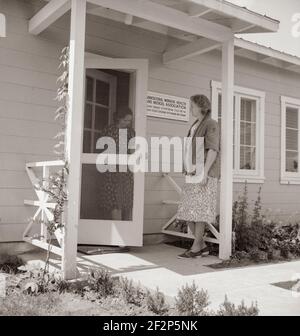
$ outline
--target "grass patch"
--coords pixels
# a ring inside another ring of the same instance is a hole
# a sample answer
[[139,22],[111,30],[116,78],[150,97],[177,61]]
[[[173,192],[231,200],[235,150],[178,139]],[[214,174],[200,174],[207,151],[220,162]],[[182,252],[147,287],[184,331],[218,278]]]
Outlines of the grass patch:
[[49,273],[42,269],[30,270],[22,273],[10,274],[7,280],[6,297],[0,299],[0,315],[11,316],[54,316],[79,315],[112,316],[116,315],[131,316],[171,316],[176,315],[195,316],[226,315],[231,316],[235,314],[240,315],[253,315],[258,314],[257,306],[246,307],[243,303],[236,307],[226,299],[217,312],[209,310],[209,296],[207,292],[199,288],[194,284],[185,286],[180,289],[175,300],[175,304],[167,300],[164,294],[158,290],[150,291],[126,278],[120,277],[114,277],[105,269],[99,268],[91,269],[85,280],[69,282],[63,281],[59,273]]

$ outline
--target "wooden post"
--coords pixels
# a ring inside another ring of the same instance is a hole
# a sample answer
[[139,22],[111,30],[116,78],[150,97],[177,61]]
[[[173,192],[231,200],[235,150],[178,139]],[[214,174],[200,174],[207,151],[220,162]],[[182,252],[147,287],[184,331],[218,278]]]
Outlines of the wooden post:
[[68,199],[66,219],[66,225],[64,235],[62,266],[63,275],[64,279],[72,279],[76,278],[76,263],[78,234],[79,216],[80,192],[81,168],[80,161],[82,140],[84,101],[84,82],[85,70],[84,66],[85,48],[86,7],[86,0],[72,0],[71,5],[70,53],[69,64],[69,106],[66,136],[66,158],[69,164],[70,169],[68,179]]
[[233,106],[234,84],[234,38],[224,42],[222,46],[222,115],[221,138],[221,179],[220,202],[220,235],[219,258],[225,260],[230,258],[232,245],[232,199],[233,179],[232,175],[233,169]]

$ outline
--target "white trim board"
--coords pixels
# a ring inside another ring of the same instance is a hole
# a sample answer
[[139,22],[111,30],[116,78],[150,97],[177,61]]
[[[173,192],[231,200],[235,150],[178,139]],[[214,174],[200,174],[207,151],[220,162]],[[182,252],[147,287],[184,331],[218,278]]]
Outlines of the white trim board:
[[0,38],[2,37],[6,37],[6,18],[4,14],[0,13]]

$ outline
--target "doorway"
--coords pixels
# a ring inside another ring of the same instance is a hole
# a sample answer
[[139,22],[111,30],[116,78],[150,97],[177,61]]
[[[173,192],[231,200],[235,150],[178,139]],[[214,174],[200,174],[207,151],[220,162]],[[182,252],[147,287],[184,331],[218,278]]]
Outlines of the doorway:
[[[113,59],[90,54],[86,59],[86,67],[84,121],[82,138],[81,161],[81,194],[78,244],[133,246],[142,246],[143,225],[144,173],[140,172],[134,173],[128,170],[123,163],[118,162],[120,155],[118,151],[119,129],[126,130],[128,136],[127,141],[136,135],[145,136],[145,119],[147,78],[147,60]],[[99,167],[97,156],[105,151],[97,146],[97,140],[109,136],[115,140],[118,150],[112,154],[117,159],[116,171],[103,172]],[[128,150],[124,156],[128,156],[131,154]]]

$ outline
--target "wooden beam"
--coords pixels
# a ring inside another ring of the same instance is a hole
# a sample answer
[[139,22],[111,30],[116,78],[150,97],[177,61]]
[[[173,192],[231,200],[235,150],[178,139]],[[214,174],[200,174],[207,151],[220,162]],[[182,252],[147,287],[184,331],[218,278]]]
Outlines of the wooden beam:
[[208,52],[221,46],[221,43],[203,38],[202,39],[198,39],[197,41],[186,44],[173,50],[167,51],[163,54],[163,61],[165,64],[179,60],[197,56],[204,53]]
[[70,0],[52,0],[47,4],[36,14],[30,19],[29,24],[29,33],[36,35],[40,34],[43,31],[47,28],[53,23],[67,12],[70,8],[71,4]]
[[247,25],[243,24],[245,25],[236,25],[238,26],[233,25],[232,28],[233,32],[236,34],[238,34],[246,32],[251,29],[256,27],[256,25],[252,24],[245,24]]
[[233,105],[234,83],[234,37],[230,40],[223,43],[222,50],[222,108],[221,139],[221,177],[220,200],[220,238],[219,257],[224,260],[229,259],[231,255],[232,237],[232,211],[233,189],[233,171],[232,167],[233,157],[233,153],[232,149],[233,143]]
[[300,65],[290,64],[286,66],[285,65],[284,69],[292,71],[296,71],[296,72],[300,71]]
[[64,236],[62,265],[63,275],[65,279],[72,279],[76,277],[76,262],[77,250],[78,232],[80,209],[80,193],[81,167],[81,151],[83,127],[84,95],[84,86],[85,68],[84,64],[85,54],[86,9],[86,0],[72,0],[71,15],[70,45],[69,68],[69,108],[67,120],[66,145],[66,159],[70,166],[67,186],[68,190],[67,214]]
[[62,256],[63,253],[61,248],[43,241],[39,239],[28,237],[24,237],[23,240],[28,243],[43,249],[47,251],[49,250],[49,245],[50,247],[51,254],[52,253],[61,256]]
[[257,57],[257,61],[262,62],[266,61],[270,59],[271,59],[273,58],[267,55],[259,54],[257,54],[256,59]]
[[131,15],[126,15],[125,18],[125,24],[128,25],[132,25],[133,21],[133,16]]
[[229,39],[232,34],[231,29],[225,27],[221,25],[204,20],[200,18],[191,18],[188,14],[178,10],[146,0],[142,1],[136,0],[88,0],[89,2],[103,7],[108,8],[147,20],[197,35],[221,42]]
[[204,10],[199,8],[199,6],[194,4],[191,4],[189,7],[189,8],[188,12],[191,17],[201,17],[209,13],[213,12],[213,9],[206,9]]
[[[170,36],[190,42],[195,40],[194,35],[190,34],[186,34],[183,32],[180,33],[177,29],[172,29],[166,26],[153,22],[139,18],[134,17],[131,26],[138,27],[144,29],[164,35]],[[99,7],[87,10],[88,14],[94,15],[102,17],[119,22],[124,23],[126,19],[126,14],[122,13],[109,9],[97,6]]]

